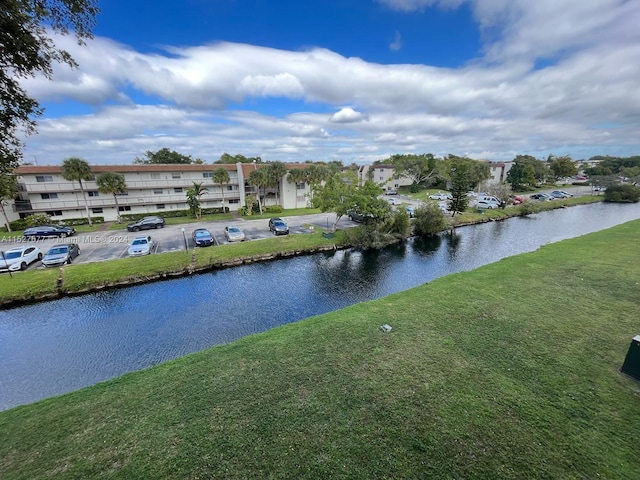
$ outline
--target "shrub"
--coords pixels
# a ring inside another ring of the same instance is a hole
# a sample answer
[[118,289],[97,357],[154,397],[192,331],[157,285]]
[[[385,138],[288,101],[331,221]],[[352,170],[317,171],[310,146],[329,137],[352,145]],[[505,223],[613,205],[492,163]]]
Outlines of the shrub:
[[266,213],[280,213],[284,211],[284,209],[279,205],[274,205],[267,207],[265,210]]
[[443,212],[438,205],[432,203],[419,207],[415,210],[414,229],[414,233],[419,236],[427,236],[434,235],[445,229],[445,221]]
[[640,199],[640,188],[627,184],[615,185],[608,187],[605,192],[604,199],[605,202],[628,203],[637,203]]
[[520,214],[524,216],[540,212],[541,211],[541,207],[539,204],[535,203],[524,203],[522,204],[521,204],[516,207],[519,211]]

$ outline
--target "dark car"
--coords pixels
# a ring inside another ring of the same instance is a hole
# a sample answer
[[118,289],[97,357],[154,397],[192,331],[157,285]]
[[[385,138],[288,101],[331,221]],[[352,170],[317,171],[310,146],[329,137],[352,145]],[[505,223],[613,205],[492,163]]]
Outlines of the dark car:
[[74,259],[79,256],[80,252],[79,246],[74,243],[69,244],[58,245],[51,248],[42,259],[42,264],[46,267],[51,267],[60,266],[66,264],[71,264]]
[[165,222],[164,218],[156,216],[148,216],[150,217],[145,217],[133,223],[127,224],[127,230],[132,232],[136,232],[142,230],[163,228],[165,226]]
[[372,214],[365,214],[356,209],[351,209],[346,212],[349,219],[355,222],[362,223],[368,223],[372,222],[374,218]]
[[276,235],[281,235],[279,234],[285,235],[289,234],[289,229],[286,223],[280,218],[274,217],[269,220],[269,230]]
[[201,247],[206,246],[210,246],[214,244],[214,240],[212,235],[206,228],[200,228],[193,231],[192,236],[195,245]]
[[30,227],[24,230],[23,237],[32,238],[55,237],[65,238],[64,237],[75,235],[76,231],[73,227],[51,226],[44,225],[46,226],[40,226]]

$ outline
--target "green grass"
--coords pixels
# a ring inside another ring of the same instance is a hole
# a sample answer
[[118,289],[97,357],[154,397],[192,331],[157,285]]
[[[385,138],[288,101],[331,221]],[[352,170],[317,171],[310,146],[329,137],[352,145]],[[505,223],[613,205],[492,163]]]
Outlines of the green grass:
[[[411,290],[285,326],[69,394],[0,413],[0,477],[6,479],[71,478],[174,479],[179,478],[370,479],[379,478],[568,479],[601,478],[636,480],[640,464],[637,433],[640,429],[640,385],[618,373],[631,339],[638,331],[639,248],[640,220],[600,232],[546,246],[538,251],[509,258],[473,271],[450,275]],[[386,322],[394,328],[387,334],[378,328]]]

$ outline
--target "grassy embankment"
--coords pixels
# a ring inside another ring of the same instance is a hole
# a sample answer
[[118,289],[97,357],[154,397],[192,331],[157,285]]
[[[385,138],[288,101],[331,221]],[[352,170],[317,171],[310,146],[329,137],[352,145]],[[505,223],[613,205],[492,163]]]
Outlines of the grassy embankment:
[[[640,220],[611,229],[546,246],[537,251],[509,258],[473,271],[451,275],[407,291],[288,325],[62,396],[0,413],[0,478],[7,479],[67,478],[363,478],[513,478],[599,478],[636,479],[639,470],[640,384],[618,373],[631,339],[640,329],[637,318],[640,252],[637,247]],[[394,328],[387,334],[378,328],[387,322]]]
[[[318,232],[302,235],[291,235],[186,252],[171,252],[139,258],[125,258],[103,262],[68,265],[54,271],[41,269],[0,276],[0,305],[33,300],[63,294],[70,294],[100,288],[185,274],[192,271],[251,261],[252,257],[260,258],[272,255],[283,256],[337,246],[344,246],[342,233],[339,229],[334,238],[326,239]],[[522,214],[522,206],[504,209],[480,211],[471,208],[466,213],[446,218],[448,227],[499,220]],[[600,201],[601,197],[580,197],[530,205],[538,211]],[[308,208],[285,212],[300,214],[309,213]],[[184,217],[168,219],[171,224],[180,224]],[[95,231],[95,227],[84,226],[84,231]],[[270,217],[265,215],[249,217],[255,219]],[[21,236],[21,232],[16,232],[12,235]],[[215,219],[220,221],[219,214]]]

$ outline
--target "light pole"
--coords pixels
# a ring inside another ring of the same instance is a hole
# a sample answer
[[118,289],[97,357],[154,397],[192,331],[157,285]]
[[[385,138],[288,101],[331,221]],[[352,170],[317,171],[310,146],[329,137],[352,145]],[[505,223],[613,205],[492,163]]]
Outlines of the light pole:
[[185,229],[183,228],[181,228],[181,229],[183,236],[185,247],[185,249],[188,253],[188,245],[185,233]]

